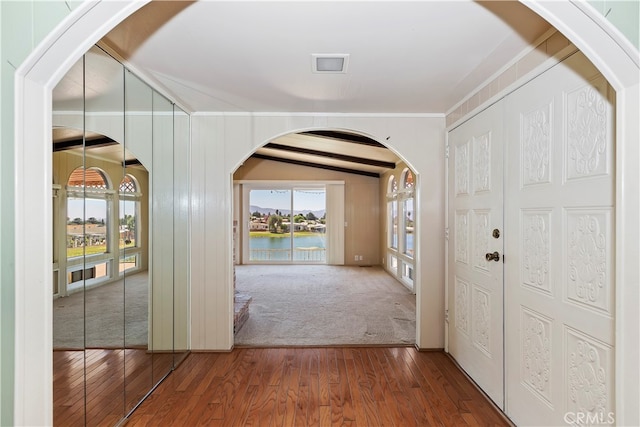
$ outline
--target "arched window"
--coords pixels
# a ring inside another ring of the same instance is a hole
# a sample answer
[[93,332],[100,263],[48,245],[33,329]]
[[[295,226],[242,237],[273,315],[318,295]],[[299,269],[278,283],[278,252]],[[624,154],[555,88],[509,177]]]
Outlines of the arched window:
[[66,208],[67,213],[66,230],[67,282],[67,290],[72,291],[93,282],[102,281],[109,277],[111,263],[108,255],[111,248],[110,236],[111,222],[109,216],[111,209],[109,205],[111,186],[106,174],[101,169],[78,167],[70,174],[66,188]]
[[119,248],[121,252],[119,269],[120,273],[138,266],[139,228],[140,217],[139,212],[139,203],[140,195],[138,190],[139,186],[135,178],[131,175],[127,174],[123,178],[119,186]]

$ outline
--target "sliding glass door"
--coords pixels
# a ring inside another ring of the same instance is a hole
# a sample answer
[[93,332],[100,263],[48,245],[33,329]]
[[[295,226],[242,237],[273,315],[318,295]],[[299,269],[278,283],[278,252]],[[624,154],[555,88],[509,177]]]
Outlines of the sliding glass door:
[[248,210],[249,216],[249,229],[248,236],[249,262],[278,263],[294,262],[299,263],[325,263],[327,246],[326,231],[326,196],[324,186],[320,187],[298,188],[275,187],[250,189]]

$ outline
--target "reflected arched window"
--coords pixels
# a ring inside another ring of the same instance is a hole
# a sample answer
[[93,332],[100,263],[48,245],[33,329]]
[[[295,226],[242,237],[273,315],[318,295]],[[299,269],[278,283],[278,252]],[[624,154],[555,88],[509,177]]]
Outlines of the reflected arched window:
[[110,184],[105,173],[101,169],[78,167],[71,173],[67,182],[67,259],[102,254],[108,252],[109,246],[109,223],[108,192]]
[[109,184],[104,172],[96,168],[90,168],[86,169],[82,167],[78,167],[72,172],[67,183],[68,187],[72,187],[92,189],[109,189]]
[[136,251],[133,250],[139,246],[138,232],[139,234],[139,203],[140,195],[138,191],[139,186],[134,176],[127,173],[123,178],[119,186],[119,247],[121,251],[120,265],[119,270],[121,273],[132,268],[136,267],[138,263]]
[[135,179],[135,178],[130,175],[125,175],[123,179],[120,184],[119,189],[120,193],[135,193],[137,190],[137,185]]

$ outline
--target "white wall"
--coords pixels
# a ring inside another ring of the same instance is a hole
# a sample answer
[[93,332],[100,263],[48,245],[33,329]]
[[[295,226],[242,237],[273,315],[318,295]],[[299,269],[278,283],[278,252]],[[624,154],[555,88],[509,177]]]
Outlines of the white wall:
[[420,234],[416,254],[416,262],[420,270],[416,279],[417,299],[417,345],[422,348],[443,348],[444,344],[444,197],[444,116],[399,117],[395,116],[284,114],[195,114],[192,119],[192,206],[191,263],[192,350],[227,350],[233,346],[232,325],[232,211],[233,207],[232,186],[232,174],[239,165],[260,146],[278,136],[297,131],[316,129],[340,129],[362,133],[386,145],[406,160],[418,176],[417,207]]

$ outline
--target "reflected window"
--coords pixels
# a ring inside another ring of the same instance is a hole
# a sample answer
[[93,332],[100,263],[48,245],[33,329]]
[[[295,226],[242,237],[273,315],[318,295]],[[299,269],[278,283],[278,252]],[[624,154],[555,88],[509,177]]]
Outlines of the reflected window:
[[96,168],[87,168],[79,167],[72,172],[67,183],[67,259],[106,253],[109,249],[109,231],[107,191],[110,187],[104,172]]
[[122,249],[128,247],[136,247],[138,242],[137,235],[138,226],[137,225],[139,216],[138,213],[138,201],[137,184],[134,177],[130,175],[125,175],[119,186],[119,194],[120,198],[119,205],[119,247]]
[[139,213],[140,199],[139,186],[135,178],[131,175],[127,173],[123,178],[119,186],[119,246],[121,253],[119,264],[119,273],[139,267],[139,257],[137,251],[139,244],[139,222],[140,217]]

